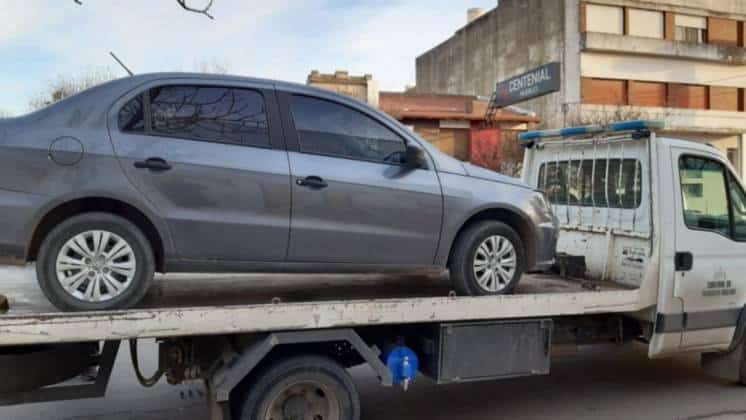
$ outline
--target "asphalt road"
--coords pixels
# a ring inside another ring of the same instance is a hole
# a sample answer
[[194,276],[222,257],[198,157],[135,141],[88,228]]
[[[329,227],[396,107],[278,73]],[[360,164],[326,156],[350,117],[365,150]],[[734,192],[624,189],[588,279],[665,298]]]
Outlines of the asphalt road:
[[[364,420],[402,420],[416,418],[434,420],[553,419],[557,420],[596,419],[746,419],[746,389],[704,376],[699,369],[697,357],[690,355],[671,359],[650,361],[645,357],[643,346],[628,346],[623,348],[581,349],[577,354],[555,358],[550,376],[513,379],[493,382],[438,386],[421,377],[406,393],[398,388],[386,389],[377,385],[374,375],[365,367],[351,369],[361,395]],[[129,351],[123,345],[107,397],[103,399],[75,401],[0,408],[0,420],[181,420],[206,418],[203,389],[197,385],[175,387],[162,383],[151,389],[141,388],[129,369]],[[155,345],[141,345],[141,355],[146,372],[155,366]]]
[[[672,359],[648,360],[643,345],[631,345],[623,347],[581,348],[577,353],[554,358],[551,375],[490,382],[437,386],[425,378],[419,378],[406,393],[398,388],[380,388],[368,367],[358,367],[351,371],[360,391],[363,408],[363,420],[400,420],[416,418],[434,420],[459,419],[480,420],[503,419],[643,419],[746,419],[746,389],[707,377],[701,372],[697,355],[683,355]],[[140,387],[131,371],[127,346],[122,346],[106,398],[0,408],[0,420],[118,420],[205,419],[207,414],[204,405],[204,392],[200,385],[169,386],[163,382],[150,389]],[[152,341],[141,344],[142,369],[148,374],[156,365],[156,348]]]

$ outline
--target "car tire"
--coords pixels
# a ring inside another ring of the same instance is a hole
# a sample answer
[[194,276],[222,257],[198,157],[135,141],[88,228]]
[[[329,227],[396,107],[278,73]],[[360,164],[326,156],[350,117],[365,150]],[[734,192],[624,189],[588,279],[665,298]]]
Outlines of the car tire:
[[495,295],[511,293],[520,279],[526,267],[525,251],[520,236],[508,225],[499,221],[489,220],[475,223],[467,228],[457,238],[449,264],[450,275],[456,292],[460,295],[478,296],[483,295]]
[[[239,409],[235,417],[241,420],[265,420],[271,418],[336,418],[340,420],[359,420],[361,411],[359,396],[349,373],[339,364],[327,357],[313,355],[289,356],[274,362],[261,369],[232,393],[232,404]],[[282,410],[282,416],[272,414]]]
[[154,277],[155,263],[152,247],[147,239],[137,226],[122,217],[107,213],[92,212],[71,217],[58,225],[45,237],[41,245],[36,263],[37,278],[42,291],[54,306],[65,311],[87,311],[121,309],[131,308],[141,300],[147,291]]

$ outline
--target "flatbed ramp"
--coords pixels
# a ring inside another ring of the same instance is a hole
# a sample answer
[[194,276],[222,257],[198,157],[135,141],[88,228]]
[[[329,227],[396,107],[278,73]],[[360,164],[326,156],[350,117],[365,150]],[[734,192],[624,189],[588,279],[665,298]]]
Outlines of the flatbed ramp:
[[376,325],[539,317],[634,311],[640,309],[639,290],[624,289],[610,283],[592,283],[546,275],[526,275],[513,295],[486,297],[458,297],[451,295],[448,279],[432,274],[419,276],[351,275],[238,275],[191,276],[187,275],[159,277],[140,308],[126,311],[67,313],[55,312],[40,292],[30,272],[24,272],[3,287],[10,289],[2,291],[10,298],[11,312],[0,317],[0,346],[15,345],[206,335],[350,327]]

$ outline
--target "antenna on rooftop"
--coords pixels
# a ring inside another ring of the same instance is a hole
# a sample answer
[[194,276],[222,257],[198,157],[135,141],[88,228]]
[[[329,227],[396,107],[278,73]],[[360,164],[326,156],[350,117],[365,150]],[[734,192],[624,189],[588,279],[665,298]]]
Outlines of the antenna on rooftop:
[[110,52],[110,54],[117,63],[131,76],[135,75],[134,74],[115,54],[114,52]]

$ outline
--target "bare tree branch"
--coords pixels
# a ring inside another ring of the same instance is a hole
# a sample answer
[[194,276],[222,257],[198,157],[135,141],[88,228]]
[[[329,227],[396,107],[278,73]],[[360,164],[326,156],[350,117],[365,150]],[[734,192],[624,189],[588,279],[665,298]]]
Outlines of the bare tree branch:
[[191,7],[187,4],[187,0],[176,0],[177,2],[184,10],[200,14],[203,14],[209,18],[214,20],[214,18],[209,12],[209,11],[213,4],[214,0],[210,0],[204,8],[200,9]]
[[[211,19],[215,19],[209,12],[215,0],[209,0],[206,6],[202,8],[198,8],[192,7],[187,4],[187,0],[175,0],[184,10],[195,13],[202,14],[206,16]],[[81,0],[73,0],[73,2],[79,5],[83,4]]]

